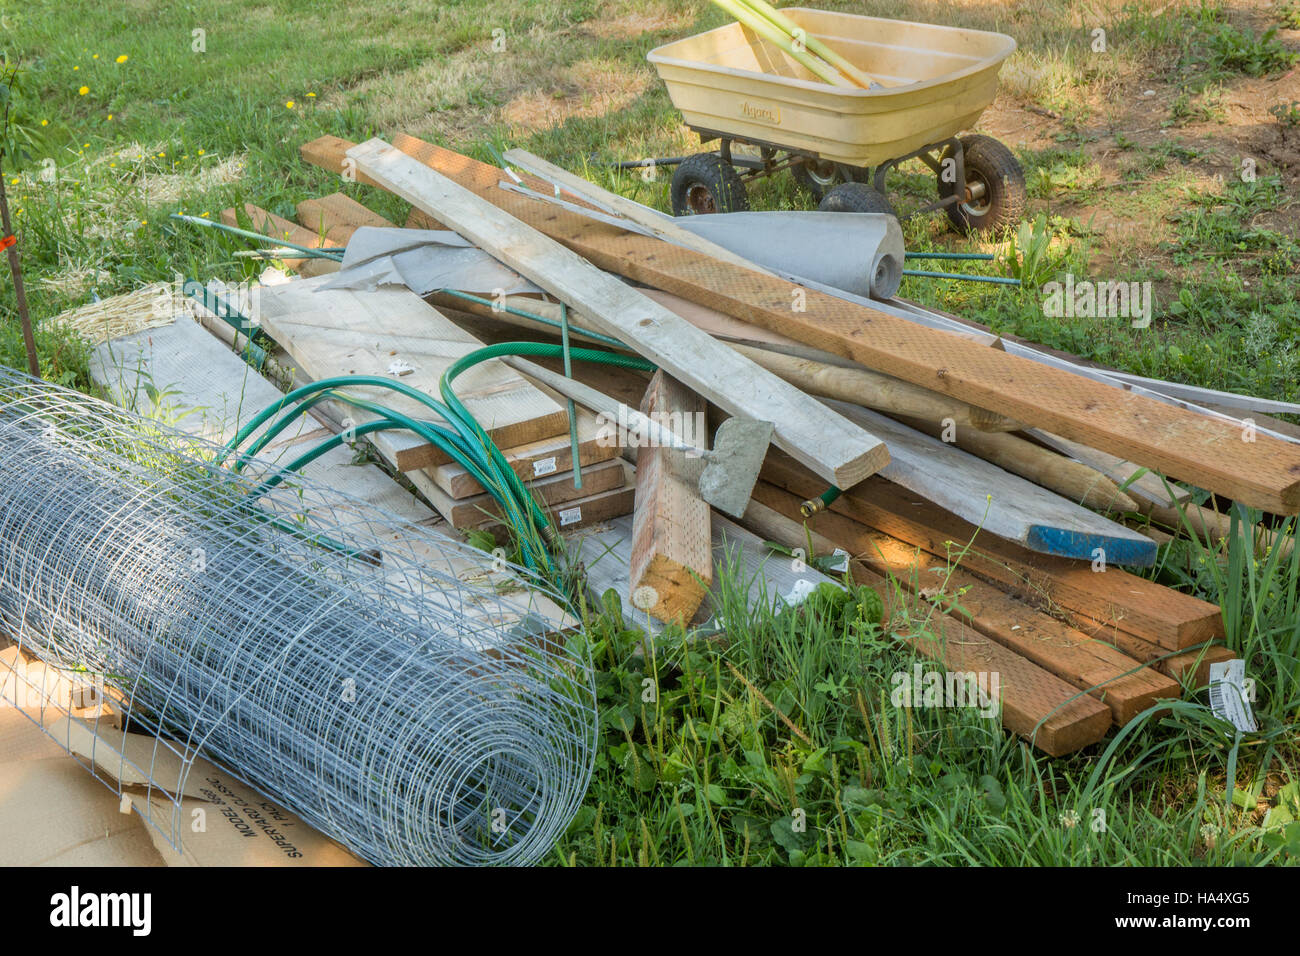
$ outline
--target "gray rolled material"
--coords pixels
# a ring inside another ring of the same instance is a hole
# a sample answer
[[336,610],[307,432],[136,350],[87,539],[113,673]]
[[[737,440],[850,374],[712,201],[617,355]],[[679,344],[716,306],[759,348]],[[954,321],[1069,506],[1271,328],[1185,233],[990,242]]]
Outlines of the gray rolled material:
[[259,476],[238,476],[212,463],[214,447],[88,397],[0,369],[0,624],[26,648],[54,666],[87,668],[121,698],[133,724],[170,739],[175,750],[219,764],[362,857],[378,864],[529,863],[546,853],[577,810],[590,777],[596,725],[591,667],[583,652],[571,652],[479,573],[492,559],[296,477],[262,495]]
[[880,213],[801,211],[749,211],[674,218],[673,223],[779,274],[808,279],[861,296],[884,300],[894,297],[901,283],[904,258],[903,236],[896,217]]

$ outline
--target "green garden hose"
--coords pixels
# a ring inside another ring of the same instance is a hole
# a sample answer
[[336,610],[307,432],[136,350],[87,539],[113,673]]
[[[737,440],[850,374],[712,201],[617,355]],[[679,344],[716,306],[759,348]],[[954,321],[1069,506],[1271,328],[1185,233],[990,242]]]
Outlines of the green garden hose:
[[[257,496],[353,436],[393,429],[408,430],[446,453],[484,487],[502,507],[504,521],[518,534],[526,566],[550,575],[554,569],[548,553],[530,544],[540,535],[552,543],[556,532],[549,518],[494,443],[454,393],[452,382],[468,369],[484,361],[504,355],[555,357],[565,354],[562,346],[542,343],[514,342],[485,347],[466,355],[446,370],[439,383],[442,402],[405,384],[376,376],[338,376],[300,387],[257,414],[229,442],[216,461],[222,463],[274,417],[280,415],[233,463],[232,470],[239,471],[294,421],[322,401],[338,401],[378,416],[345,434],[332,436],[288,463],[254,490]],[[405,395],[434,412],[451,426],[417,420],[383,405],[346,393],[347,387],[379,387]],[[572,359],[650,371],[657,367],[638,357],[582,348],[567,350]]]

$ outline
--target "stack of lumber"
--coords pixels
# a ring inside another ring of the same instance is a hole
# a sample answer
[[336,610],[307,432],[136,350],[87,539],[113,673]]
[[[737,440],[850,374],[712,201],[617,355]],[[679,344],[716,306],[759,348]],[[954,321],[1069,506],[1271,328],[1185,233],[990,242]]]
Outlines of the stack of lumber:
[[[575,362],[568,376],[657,421],[739,416],[773,423],[772,446],[738,523],[713,512],[699,489],[700,459],[668,446],[621,447],[604,435],[589,407],[575,416],[583,488],[575,485],[565,398],[518,361],[486,363],[463,381],[466,404],[542,502],[558,514],[581,507],[580,515],[561,522],[597,596],[612,587],[630,619],[652,632],[713,622],[719,563],[735,557],[789,604],[827,578],[814,570],[791,579],[787,562],[765,562],[764,540],[821,555],[844,552],[844,582],[872,588],[883,597],[890,632],[950,671],[997,671],[1003,725],[1051,755],[1070,753],[1205,683],[1209,664],[1230,659],[1220,608],[1132,572],[1156,562],[1157,543],[1189,530],[1223,546],[1229,523],[1221,510],[1191,503],[1192,488],[1276,516],[1300,511],[1300,449],[1284,425],[1256,428],[1231,416],[1246,406],[1151,380],[1131,381],[898,300],[878,303],[818,287],[802,288],[677,228],[668,220],[524,153],[513,152],[509,189],[502,170],[406,135],[359,144],[327,136],[302,146],[304,160],[410,202],[409,227],[452,229],[545,292],[510,302],[552,320],[566,304],[576,345],[589,345],[597,332],[657,366],[653,374]],[[293,263],[307,277],[265,290],[257,317],[305,378],[390,373],[436,396],[438,377],[453,360],[484,343],[555,340],[555,329],[437,292],[423,300],[402,287],[363,292],[319,289],[318,262]],[[415,439],[379,432],[371,437],[379,455],[458,529],[491,526],[491,500],[467,473]],[[352,197],[337,194],[299,204],[299,224],[269,223],[299,245],[346,243],[358,227],[393,226]],[[1262,526],[1245,530],[1265,544],[1283,545]],[[564,374],[563,362],[541,359],[538,364]]]
[[[367,292],[319,288],[331,277],[323,276],[261,288],[256,298],[255,321],[284,349],[299,371],[297,385],[345,374],[389,377],[437,398],[440,377],[454,362],[484,345],[438,310],[407,290],[389,286]],[[565,406],[500,361],[492,360],[473,367],[457,380],[457,395],[520,477],[563,527],[580,527],[632,511],[628,469],[615,460],[619,449],[599,443],[594,415],[579,414],[579,461],[584,466],[582,486],[576,486]],[[383,460],[409,480],[448,523],[462,530],[500,528],[500,514],[485,489],[445,453],[405,432],[378,432],[369,439]],[[338,235],[377,219],[338,201],[327,205],[334,218],[324,221],[319,205],[299,214],[331,225]],[[427,411],[415,401],[373,388],[355,391],[417,418],[427,418]],[[325,409],[339,425],[351,416],[358,425],[372,417],[330,405]]]

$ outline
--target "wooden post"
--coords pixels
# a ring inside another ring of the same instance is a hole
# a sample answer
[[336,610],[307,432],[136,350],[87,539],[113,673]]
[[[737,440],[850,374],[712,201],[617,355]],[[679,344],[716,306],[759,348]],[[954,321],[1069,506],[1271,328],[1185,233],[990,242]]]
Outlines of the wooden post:
[[[638,452],[629,599],[633,605],[660,620],[689,622],[702,602],[712,581],[711,518],[709,505],[698,495],[698,470],[682,451],[653,445]],[[641,404],[641,412],[681,433],[685,419],[702,421],[706,411],[706,401],[660,370],[654,375]]]

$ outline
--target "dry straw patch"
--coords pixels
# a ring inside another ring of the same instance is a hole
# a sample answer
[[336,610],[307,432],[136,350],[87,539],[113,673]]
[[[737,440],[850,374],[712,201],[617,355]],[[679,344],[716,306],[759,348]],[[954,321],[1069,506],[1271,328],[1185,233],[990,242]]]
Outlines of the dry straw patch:
[[643,72],[633,72],[613,60],[589,60],[579,62],[564,70],[548,93],[540,90],[533,90],[517,95],[503,108],[501,118],[517,133],[532,132],[561,124],[571,119],[599,117],[626,108],[648,88],[650,78]]

